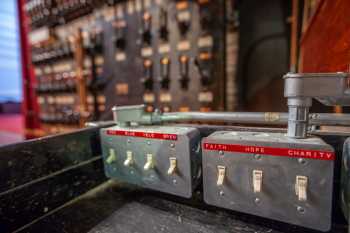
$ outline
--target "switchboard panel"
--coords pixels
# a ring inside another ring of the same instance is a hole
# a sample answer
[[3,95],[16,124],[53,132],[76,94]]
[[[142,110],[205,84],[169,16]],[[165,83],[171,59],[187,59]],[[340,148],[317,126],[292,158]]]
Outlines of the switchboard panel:
[[[231,0],[198,0],[194,1],[184,0],[143,0],[109,1],[98,0],[88,1],[60,1],[56,0],[45,2],[31,0],[26,3],[25,9],[29,18],[32,59],[36,84],[32,83],[39,109],[36,114],[46,134],[63,132],[81,127],[88,121],[108,120],[112,118],[110,110],[115,105],[145,104],[148,112],[158,108],[161,112],[180,111],[204,111],[234,109],[235,96],[234,74],[231,68],[235,66],[235,55],[237,51],[232,52],[233,46],[237,44],[237,39],[232,41],[232,22],[226,18],[227,6],[232,9]],[[227,37],[229,29],[231,34],[228,42]]]
[[266,133],[218,131],[204,139],[202,144],[203,154],[203,189],[205,202],[212,205],[260,216],[319,230],[326,231],[330,229],[331,223],[333,183],[334,149],[319,138],[315,137],[310,137],[306,139],[292,139],[280,133]]
[[128,1],[117,5],[114,17],[105,24],[105,37],[104,45],[106,49],[105,58],[105,76],[114,78],[107,87],[105,94],[109,96],[115,96],[115,98],[109,98],[107,106],[145,103],[149,112],[156,108],[165,112],[170,111],[183,111],[198,110],[202,111],[221,110],[225,109],[225,1],[145,1],[140,3]]

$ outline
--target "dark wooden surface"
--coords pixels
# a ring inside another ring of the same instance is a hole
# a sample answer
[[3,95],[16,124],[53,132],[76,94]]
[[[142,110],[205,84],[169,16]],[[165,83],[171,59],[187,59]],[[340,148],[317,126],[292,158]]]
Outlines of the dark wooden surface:
[[[95,189],[63,208],[53,213],[25,228],[20,231],[22,233],[27,232],[32,233],[41,232],[60,233],[58,232],[75,233],[150,233],[154,232],[175,233],[215,233],[219,232],[252,233],[315,233],[315,231],[297,227],[282,223],[213,207],[203,204],[199,192],[191,201],[172,196],[139,189],[110,181]],[[343,233],[347,232],[345,225],[339,224],[334,224],[331,232]]]
[[104,182],[107,178],[104,176],[99,137],[99,127],[75,131],[77,132],[33,140],[1,147],[0,148],[0,233],[11,232],[28,224],[80,195]]

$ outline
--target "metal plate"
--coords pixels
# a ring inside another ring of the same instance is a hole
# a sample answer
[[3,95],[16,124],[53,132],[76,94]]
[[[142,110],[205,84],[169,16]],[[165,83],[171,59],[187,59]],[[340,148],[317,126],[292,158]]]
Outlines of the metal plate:
[[[291,139],[280,133],[229,132],[221,131],[212,134],[203,140],[203,176],[204,198],[205,202],[212,205],[294,224],[309,228],[325,231],[329,230],[331,225],[332,193],[333,183],[334,151],[332,147],[316,137],[301,140]],[[299,201],[295,190],[296,176],[306,176],[308,180],[306,201]],[[255,169],[263,172],[261,191],[256,194],[253,190],[253,179],[252,174]],[[223,185],[217,186],[218,172],[217,165],[226,166],[226,174]],[[317,153],[307,153],[308,151]]]
[[[125,128],[117,126],[112,128],[102,129],[101,133],[105,171],[108,177],[147,188],[188,198],[192,196],[193,187],[197,184],[200,177],[200,167],[201,161],[200,138],[198,129],[187,127],[166,127],[160,126],[138,127]],[[175,173],[170,175],[167,174],[170,164],[169,157],[176,157],[177,161],[177,167]],[[144,170],[144,167],[147,162],[147,154],[152,154],[153,158],[153,169],[148,170]],[[132,166],[125,166],[124,163],[127,158],[127,151],[132,152],[134,160]],[[110,155],[110,149],[114,149],[115,161],[111,163],[107,162]]]

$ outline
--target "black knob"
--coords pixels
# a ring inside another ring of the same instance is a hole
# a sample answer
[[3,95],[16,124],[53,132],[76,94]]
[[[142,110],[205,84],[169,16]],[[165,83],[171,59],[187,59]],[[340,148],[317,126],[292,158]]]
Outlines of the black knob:
[[116,48],[120,50],[124,50],[126,46],[126,42],[127,44],[125,37],[126,39],[126,25],[121,25],[123,26],[118,26],[115,30],[115,44]]
[[101,32],[97,33],[96,34],[94,40],[94,48],[97,53],[103,53],[103,33]]
[[142,40],[144,44],[151,45],[151,41],[152,37],[150,30],[146,30],[142,32]]
[[182,21],[178,23],[178,25],[181,36],[185,36],[187,33],[190,27],[190,23],[187,21]]
[[144,86],[145,90],[152,91],[153,89],[153,85],[154,83],[152,78],[146,78],[142,79],[142,82]]
[[126,42],[125,39],[120,37],[121,38],[116,38],[115,44],[117,49],[122,50],[124,50],[126,46]]
[[168,39],[168,30],[167,25],[168,21],[167,16],[167,12],[163,9],[161,9],[160,14],[160,24],[159,35],[162,40],[167,41]]

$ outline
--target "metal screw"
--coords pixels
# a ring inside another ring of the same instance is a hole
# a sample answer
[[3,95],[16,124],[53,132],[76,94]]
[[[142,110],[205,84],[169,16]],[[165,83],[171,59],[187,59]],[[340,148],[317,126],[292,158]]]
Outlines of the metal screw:
[[147,141],[147,145],[151,145],[151,142],[149,141]]
[[298,161],[300,164],[306,164],[306,160],[302,158],[299,158]]
[[222,190],[220,190],[219,194],[220,196],[224,196],[224,191]]
[[224,155],[224,152],[220,150],[219,153],[220,155]]
[[177,180],[175,178],[173,181],[174,186],[175,185],[177,184]]
[[129,139],[127,139],[127,143],[131,143],[131,140]]
[[297,210],[298,212],[302,214],[306,211],[305,210],[303,207],[299,206],[298,205]]
[[171,148],[174,148],[175,146],[174,142],[173,144],[172,142],[170,145]]
[[255,154],[255,157],[254,155],[255,159],[260,160],[261,159],[261,155],[259,154]]
[[254,202],[256,203],[254,204],[260,204],[261,200],[259,198],[255,198]]

